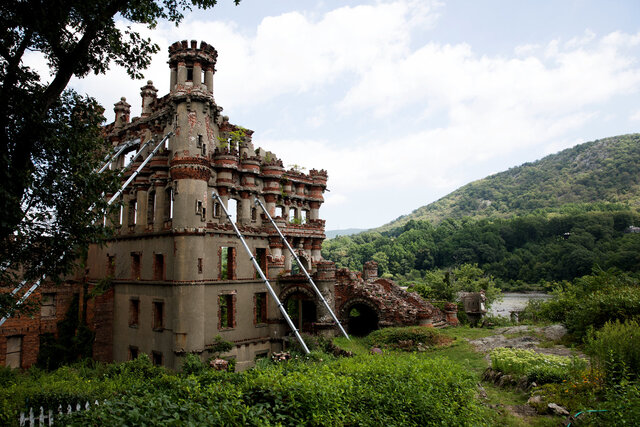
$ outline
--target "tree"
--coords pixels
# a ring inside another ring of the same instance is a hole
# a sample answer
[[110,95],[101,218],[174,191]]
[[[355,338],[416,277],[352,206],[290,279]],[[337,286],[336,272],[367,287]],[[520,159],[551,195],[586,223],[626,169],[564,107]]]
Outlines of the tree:
[[[93,99],[65,90],[72,76],[83,77],[91,73],[104,74],[112,63],[123,67],[132,78],[142,78],[141,71],[150,64],[152,54],[160,50],[157,45],[128,26],[122,31],[116,26],[115,17],[153,29],[159,20],[167,20],[178,25],[186,12],[195,7],[204,9],[213,7],[217,0],[46,0],[6,0],[0,3],[0,180],[0,281],[5,286],[15,285],[20,276],[32,281],[46,273],[52,277],[69,271],[71,264],[90,242],[100,241],[105,235],[101,218],[107,213],[102,195],[114,187],[116,180],[112,173],[97,175],[94,171],[107,149],[101,135],[102,109]],[[42,83],[41,76],[24,64],[25,54],[33,51],[42,53],[48,62],[51,78],[50,83]],[[5,294],[0,304],[4,308],[13,305],[10,296]]]

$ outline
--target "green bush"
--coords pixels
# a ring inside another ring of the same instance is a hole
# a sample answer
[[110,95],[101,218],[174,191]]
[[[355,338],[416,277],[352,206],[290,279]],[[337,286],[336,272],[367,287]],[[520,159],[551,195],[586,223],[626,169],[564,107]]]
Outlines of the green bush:
[[453,340],[449,337],[444,335],[432,328],[424,327],[395,327],[393,328],[385,328],[374,331],[368,336],[366,340],[369,345],[386,349],[391,349],[409,351],[415,351],[424,350],[448,344]]
[[530,381],[534,381],[540,384],[554,382],[561,382],[576,376],[587,367],[586,361],[576,357],[571,358],[559,356],[542,354],[529,350],[505,348],[498,348],[493,350],[490,354],[492,368],[507,374],[512,374],[526,376]]
[[593,358],[592,363],[603,372],[608,383],[612,384],[620,382],[623,378],[632,379],[640,379],[640,326],[637,321],[629,320],[621,323],[617,320],[613,322],[608,322],[599,330],[588,334],[586,346],[588,352]]

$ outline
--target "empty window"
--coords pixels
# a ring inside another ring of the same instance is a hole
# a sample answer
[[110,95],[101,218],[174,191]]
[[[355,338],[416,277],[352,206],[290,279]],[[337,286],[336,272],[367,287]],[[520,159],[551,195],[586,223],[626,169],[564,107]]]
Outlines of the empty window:
[[197,268],[198,272],[198,274],[202,274],[203,272],[203,258],[198,258]]
[[22,346],[23,336],[11,336],[7,338],[7,344],[5,364],[7,367],[14,368],[21,368],[21,364]]
[[134,155],[136,154],[136,150],[131,150],[133,151],[130,151],[124,155],[124,167],[126,167],[132,163],[134,159]]
[[229,247],[221,247],[221,252],[220,263],[221,267],[220,272],[220,280],[231,280],[235,279],[234,269],[235,259],[235,248]]
[[153,304],[153,330],[162,330],[164,327],[164,302],[156,301]]
[[295,222],[297,218],[296,217],[297,209],[293,207],[292,206],[289,210],[289,222]]
[[220,205],[219,203],[215,202],[214,201],[213,212],[213,216],[216,217],[220,217],[221,212]]
[[232,222],[236,222],[238,217],[237,213],[238,209],[238,202],[234,199],[229,199],[227,205],[227,209],[229,216],[229,220]]
[[187,72],[186,81],[191,82],[193,81],[193,68],[191,67],[187,67]]
[[139,354],[139,352],[138,347],[134,346],[130,346],[129,349],[129,360],[134,360],[138,358]]
[[257,210],[254,206],[251,210],[251,218],[252,222],[258,221],[257,220]]
[[107,269],[106,267],[107,276],[111,277],[115,276],[115,270],[116,256],[114,255],[107,255]]
[[225,294],[219,296],[219,329],[231,328],[235,327],[235,294]]
[[152,362],[154,366],[162,366],[163,364],[163,356],[161,352],[157,351],[152,351]]
[[46,293],[42,294],[41,303],[41,317],[54,317],[56,314],[56,293]]
[[275,215],[277,217],[283,217],[283,207],[281,206],[276,206]]
[[164,269],[165,271],[164,262],[164,255],[162,254],[154,254],[154,280],[164,280]]
[[171,220],[173,216],[173,189],[170,187],[165,190],[164,211],[164,216],[165,220]]
[[118,218],[118,224],[120,227],[123,223],[124,210],[124,206],[122,204],[120,207]]
[[254,308],[255,312],[254,321],[255,324],[263,324],[267,322],[267,296],[266,292],[255,293],[255,304]]
[[137,328],[139,324],[139,317],[140,301],[137,299],[132,299],[130,300],[129,309],[129,326],[131,327],[135,327]]
[[132,279],[136,280],[140,280],[141,272],[141,254],[139,253],[131,253],[131,275]]
[[147,224],[153,224],[154,222],[155,206],[156,195],[155,191],[153,191],[148,193],[147,214]]
[[302,224],[304,224],[308,223],[309,217],[309,211],[307,210],[302,210],[301,213],[301,220]]
[[[267,276],[267,252],[266,248],[257,248],[256,251],[256,257],[255,255],[256,260],[262,271],[265,276]],[[259,272],[256,269],[256,278],[260,278]]]
[[137,201],[138,200],[134,199],[129,202],[128,217],[128,224],[129,226],[134,225],[136,224],[137,208]]

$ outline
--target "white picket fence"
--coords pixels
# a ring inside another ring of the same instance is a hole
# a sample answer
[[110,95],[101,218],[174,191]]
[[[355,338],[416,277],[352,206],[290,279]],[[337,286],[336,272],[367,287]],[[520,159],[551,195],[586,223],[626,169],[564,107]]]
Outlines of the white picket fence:
[[[74,406],[68,404],[65,409],[62,405],[58,406],[57,411],[50,409],[44,409],[41,405],[39,409],[39,414],[35,413],[34,408],[29,408],[28,413],[24,412],[20,412],[20,427],[26,426],[30,427],[41,426],[52,426],[54,423],[54,417],[79,411],[88,410],[92,405],[87,401],[83,406],[79,402]],[[95,400],[94,405],[99,405],[99,401]]]

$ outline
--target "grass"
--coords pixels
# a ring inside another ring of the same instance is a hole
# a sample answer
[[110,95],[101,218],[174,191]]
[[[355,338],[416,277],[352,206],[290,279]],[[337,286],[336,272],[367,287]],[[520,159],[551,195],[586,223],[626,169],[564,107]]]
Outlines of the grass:
[[[484,328],[472,328],[468,326],[462,326],[439,330],[442,334],[454,339],[451,345],[435,349],[431,351],[416,353],[420,358],[434,358],[438,357],[445,358],[463,367],[468,371],[473,373],[486,392],[487,396],[482,402],[491,410],[491,424],[512,427],[532,426],[537,427],[548,427],[560,425],[564,418],[544,415],[526,416],[519,415],[513,408],[519,406],[525,405],[530,395],[514,388],[500,388],[492,383],[481,381],[482,372],[489,366],[489,362],[485,354],[476,351],[468,341],[495,335],[495,331]],[[355,354],[364,354],[369,353],[370,349],[365,338],[354,338],[350,340],[340,337],[333,340],[336,345]],[[397,352],[389,349],[389,355]]]

